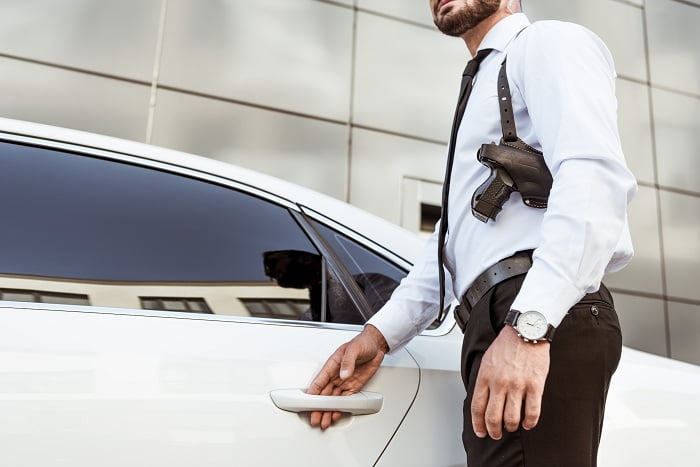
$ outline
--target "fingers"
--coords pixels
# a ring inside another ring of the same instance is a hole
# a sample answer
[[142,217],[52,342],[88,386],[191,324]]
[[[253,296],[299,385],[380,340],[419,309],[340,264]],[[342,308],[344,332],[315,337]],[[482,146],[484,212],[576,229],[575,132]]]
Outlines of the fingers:
[[473,430],[478,437],[483,438],[487,435],[496,440],[502,438],[502,427],[509,432],[516,432],[522,419],[522,426],[526,431],[534,428],[537,424],[541,413],[542,391],[538,388],[530,388],[526,391],[518,388],[512,388],[506,391],[496,387],[490,388],[483,380],[480,385],[477,379],[477,386],[474,391],[471,408]]
[[506,394],[502,392],[496,393],[490,391],[488,404],[484,415],[486,428],[489,435],[492,439],[497,440],[501,439],[502,435],[504,406],[506,399]]
[[516,391],[515,394],[508,394],[505,402],[505,406],[503,414],[503,425],[508,432],[514,432],[518,429],[521,419],[523,396],[522,391]]
[[507,391],[502,387],[490,387],[482,382],[481,386],[475,389],[471,407],[473,429],[478,438],[483,438],[488,434],[493,440],[501,440],[503,428],[510,432],[515,432],[520,424],[523,398],[524,394],[523,390],[515,390]]
[[[310,413],[310,422],[311,426],[316,427],[322,426],[323,420],[324,422],[324,417],[326,412],[318,411],[314,411]],[[324,387],[313,395],[326,395],[330,394],[333,390],[333,386],[329,384]],[[306,391],[310,394],[310,389]]]
[[529,430],[535,427],[539,419],[541,411],[542,390],[533,389],[526,394],[524,417],[522,425],[525,430]]
[[322,391],[331,381],[338,374],[343,353],[344,353],[346,345],[343,345],[336,350],[326,362],[309,386],[306,392],[313,395],[319,395]]
[[358,355],[358,351],[356,345],[348,345],[343,356],[341,361],[339,374],[340,378],[344,380],[348,378],[353,374],[355,370],[355,366]]
[[488,385],[479,373],[472,398],[471,409],[471,414],[473,429],[478,438],[484,438],[487,433],[487,429],[485,419],[485,415],[489,399],[489,389]]
[[[320,429],[324,430],[331,426],[332,420],[332,412],[322,412],[320,424]],[[329,384],[321,391],[321,395],[325,396],[334,395],[334,393],[338,388],[334,386]]]
[[527,384],[522,380],[513,380],[509,381],[487,367],[481,366],[473,393],[471,407],[472,426],[475,434],[480,438],[488,436],[497,441],[502,438],[504,428],[509,432],[516,432],[521,422],[524,429],[531,429],[536,425],[540,415],[543,387],[536,384]]
[[317,427],[320,425],[323,413],[323,412],[318,411],[314,411],[310,413],[310,425],[313,427]]
[[[330,427],[334,422],[339,420],[342,415],[342,412],[323,412],[320,425],[321,429],[324,430]],[[325,391],[328,393],[322,395],[327,395],[338,396],[342,394],[342,389],[338,387],[331,387],[331,391]]]
[[[338,348],[335,352],[327,361],[311,383],[306,393],[316,395],[331,395],[336,396],[353,394],[361,390],[362,388],[376,372],[380,366],[385,354],[376,338],[371,335],[372,329],[368,332],[363,332],[347,343]],[[320,427],[323,431],[342,418],[342,413],[335,411],[315,411],[310,413],[310,424],[315,427]],[[377,330],[377,334],[381,335]]]

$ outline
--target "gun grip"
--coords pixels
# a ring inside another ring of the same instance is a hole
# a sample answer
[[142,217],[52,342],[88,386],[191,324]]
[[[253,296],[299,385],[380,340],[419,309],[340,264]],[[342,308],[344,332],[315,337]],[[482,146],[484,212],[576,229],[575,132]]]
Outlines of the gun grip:
[[514,183],[512,179],[503,168],[489,164],[484,164],[491,168],[491,173],[488,179],[481,185],[477,188],[472,197],[472,213],[476,218],[485,223],[490,219],[495,220],[503,205],[508,199],[514,190],[513,187]]

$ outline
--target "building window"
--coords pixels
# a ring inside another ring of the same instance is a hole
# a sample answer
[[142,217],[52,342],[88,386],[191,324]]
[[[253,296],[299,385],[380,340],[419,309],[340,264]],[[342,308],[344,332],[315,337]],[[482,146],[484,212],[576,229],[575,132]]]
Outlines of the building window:
[[268,298],[264,299],[241,299],[241,301],[249,312],[251,316],[255,317],[299,320],[309,309],[310,305],[309,300],[299,299],[273,299]]
[[435,225],[441,216],[441,207],[439,206],[423,203],[421,203],[420,208],[421,213],[420,224],[420,228],[421,232],[431,233],[435,230]]
[[141,304],[143,309],[152,310],[175,311],[197,313],[213,313],[207,304],[204,298],[189,298],[167,297],[140,297]]
[[0,289],[0,300],[7,301],[27,302],[38,303],[64,304],[69,305],[81,305],[90,306],[88,295],[50,292],[42,291],[19,289]]

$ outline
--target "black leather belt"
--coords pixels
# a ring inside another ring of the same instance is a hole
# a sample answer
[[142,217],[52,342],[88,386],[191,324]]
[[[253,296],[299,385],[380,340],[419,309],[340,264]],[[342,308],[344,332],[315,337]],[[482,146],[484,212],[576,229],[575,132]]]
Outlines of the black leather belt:
[[469,318],[471,310],[491,288],[507,279],[524,274],[529,270],[532,264],[532,250],[517,253],[510,257],[504,259],[489,267],[477,277],[465,293],[460,303],[455,309],[455,318],[463,333]]

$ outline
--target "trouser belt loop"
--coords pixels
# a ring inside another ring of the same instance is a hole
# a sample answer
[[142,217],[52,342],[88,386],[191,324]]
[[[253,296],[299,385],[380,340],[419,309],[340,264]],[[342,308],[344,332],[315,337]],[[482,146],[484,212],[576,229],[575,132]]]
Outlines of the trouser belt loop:
[[463,333],[469,319],[470,313],[473,308],[491,288],[508,279],[526,273],[532,265],[532,250],[529,250],[516,253],[512,256],[504,259],[489,267],[477,277],[464,294],[460,303],[455,309],[455,319]]
[[455,320],[458,325],[463,333],[465,329],[470,316],[470,311],[469,306],[466,302],[462,301],[454,308],[454,314]]

